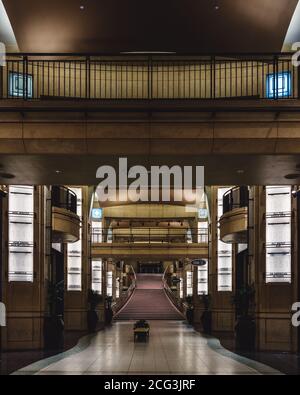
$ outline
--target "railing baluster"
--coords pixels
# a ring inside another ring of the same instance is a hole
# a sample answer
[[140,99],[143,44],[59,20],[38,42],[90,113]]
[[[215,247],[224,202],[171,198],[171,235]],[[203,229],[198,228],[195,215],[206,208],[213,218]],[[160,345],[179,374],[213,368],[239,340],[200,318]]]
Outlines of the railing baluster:
[[[67,60],[55,54],[39,59],[25,54],[19,56],[7,54],[7,67],[0,70],[0,99],[15,98],[26,100],[32,98],[37,99],[43,96],[52,97],[78,98],[108,100],[114,99],[135,100],[141,99],[182,100],[241,98],[265,99],[267,90],[270,99],[277,100],[289,98],[300,99],[300,71],[292,67],[289,54],[248,55],[224,56],[219,57],[215,55],[184,58],[178,56],[168,59],[159,55],[154,58],[150,55],[145,59],[131,57],[119,58],[113,58],[102,60],[98,57],[91,59],[90,55],[78,56],[71,56]],[[23,79],[23,88],[10,92],[11,73],[19,74],[18,78]],[[287,75],[292,89],[288,93],[279,91],[280,74]]]

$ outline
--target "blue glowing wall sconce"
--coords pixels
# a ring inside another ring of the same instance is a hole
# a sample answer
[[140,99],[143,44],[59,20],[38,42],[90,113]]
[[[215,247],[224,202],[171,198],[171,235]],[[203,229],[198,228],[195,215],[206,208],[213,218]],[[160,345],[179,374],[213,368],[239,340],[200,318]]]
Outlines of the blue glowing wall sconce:
[[267,76],[266,86],[267,90],[267,98],[272,99],[281,98],[285,98],[291,97],[292,89],[292,87],[291,72],[283,72],[279,73],[275,73],[269,74]]

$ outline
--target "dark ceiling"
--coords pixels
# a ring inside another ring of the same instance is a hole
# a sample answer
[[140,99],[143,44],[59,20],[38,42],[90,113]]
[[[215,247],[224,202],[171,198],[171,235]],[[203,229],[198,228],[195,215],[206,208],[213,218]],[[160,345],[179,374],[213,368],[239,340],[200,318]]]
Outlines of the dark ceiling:
[[[264,185],[299,184],[299,179],[289,180],[284,177],[289,174],[299,174],[300,164],[300,155],[203,155],[195,157],[191,156],[187,157],[178,156],[174,157],[153,158],[150,165],[166,165],[171,166],[175,165],[205,166],[205,185]],[[78,185],[96,185],[100,182],[96,178],[96,173],[99,166],[110,165],[118,170],[118,158],[110,156],[86,155],[77,156],[67,155],[0,155],[0,184],[19,184],[51,185],[55,184]],[[143,165],[149,168],[149,164],[145,157],[130,157],[128,161],[128,167],[136,165]],[[10,174],[15,177],[10,179],[3,177],[3,173]],[[59,174],[55,173],[59,169]]]
[[[284,39],[298,0],[130,0],[2,0],[10,18],[21,52],[94,52],[145,51],[208,52],[280,52]],[[217,3],[220,7],[217,11],[214,6]],[[79,9],[84,4],[84,10]]]

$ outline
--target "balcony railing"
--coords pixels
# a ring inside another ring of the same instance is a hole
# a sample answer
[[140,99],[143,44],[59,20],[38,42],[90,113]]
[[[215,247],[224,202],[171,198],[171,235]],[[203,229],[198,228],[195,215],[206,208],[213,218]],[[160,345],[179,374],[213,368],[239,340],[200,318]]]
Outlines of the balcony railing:
[[270,100],[287,99],[296,99],[300,98],[299,79],[299,69],[293,66],[291,53],[286,53],[261,55],[249,54],[181,56],[167,55],[162,56],[120,55],[107,56],[60,54],[15,54],[7,55],[6,67],[0,67],[0,98],[4,99],[45,100],[72,100],[76,99],[107,100],[178,100],[243,99],[266,99]]
[[248,186],[241,186],[233,188],[224,194],[223,199],[223,215],[237,208],[241,208],[248,207],[249,199],[249,191]]
[[52,206],[65,209],[74,213],[77,214],[77,199],[76,194],[69,189],[65,187],[61,186],[52,186]]
[[129,229],[115,228],[103,229],[100,231],[92,232],[91,239],[92,244],[107,243],[153,243],[183,243],[208,244],[208,229],[201,229],[200,231],[197,229],[177,229],[167,228],[163,229],[147,228],[137,229],[133,228]]

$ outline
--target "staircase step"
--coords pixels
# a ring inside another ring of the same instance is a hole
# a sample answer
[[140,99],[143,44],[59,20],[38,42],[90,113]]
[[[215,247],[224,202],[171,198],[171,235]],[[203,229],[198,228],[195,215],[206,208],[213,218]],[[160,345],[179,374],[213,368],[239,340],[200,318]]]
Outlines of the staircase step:
[[137,286],[135,291],[129,301],[114,318],[116,320],[137,320],[141,319],[150,320],[183,320],[183,318],[169,299],[163,288],[162,275],[144,274],[142,275],[137,275]]

